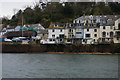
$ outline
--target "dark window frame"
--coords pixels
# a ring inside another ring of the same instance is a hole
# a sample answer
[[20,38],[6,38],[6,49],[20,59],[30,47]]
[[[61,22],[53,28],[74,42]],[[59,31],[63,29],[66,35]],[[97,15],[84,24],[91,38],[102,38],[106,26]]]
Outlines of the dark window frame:
[[94,37],[97,37],[97,34],[94,34]]
[[51,36],[55,38],[55,34],[54,34]]
[[85,34],[86,37],[91,37],[91,35],[89,34]]
[[97,29],[94,29],[94,32],[97,32]]
[[87,32],[89,32],[89,29],[87,29]]
[[53,30],[52,28],[52,32],[55,32],[54,28]]
[[104,27],[103,25],[103,29],[106,29],[105,25]]

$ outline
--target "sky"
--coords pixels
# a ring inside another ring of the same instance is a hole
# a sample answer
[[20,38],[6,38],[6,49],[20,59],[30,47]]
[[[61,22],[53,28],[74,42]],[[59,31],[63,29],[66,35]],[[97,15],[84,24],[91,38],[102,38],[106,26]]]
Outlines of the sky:
[[4,17],[5,16],[11,18],[13,14],[14,15],[18,10],[22,9],[23,10],[28,6],[33,6],[34,4],[37,0],[36,1],[34,0],[0,0],[0,17]]

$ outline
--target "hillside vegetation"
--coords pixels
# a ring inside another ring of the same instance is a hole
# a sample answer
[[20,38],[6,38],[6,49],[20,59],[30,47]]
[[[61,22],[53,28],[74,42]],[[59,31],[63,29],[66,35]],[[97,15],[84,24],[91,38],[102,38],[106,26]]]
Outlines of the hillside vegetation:
[[73,3],[65,3],[65,6],[62,6],[62,4],[53,2],[53,3],[46,4],[48,5],[43,9],[40,8],[40,4],[38,3],[35,4],[33,8],[29,7],[27,7],[23,10],[24,11],[20,10],[14,15],[13,15],[11,19],[4,18],[3,17],[2,22],[4,25],[8,25],[8,24],[14,27],[14,26],[21,25],[22,25],[22,19],[24,24],[32,24],[41,23],[45,28],[49,27],[49,25],[51,22],[56,23],[65,23],[72,22],[72,20],[81,16],[86,15],[119,15],[120,13],[120,4],[118,3],[108,3],[107,5],[104,3],[89,3],[85,2],[87,3],[80,2],[76,3],[71,2]]

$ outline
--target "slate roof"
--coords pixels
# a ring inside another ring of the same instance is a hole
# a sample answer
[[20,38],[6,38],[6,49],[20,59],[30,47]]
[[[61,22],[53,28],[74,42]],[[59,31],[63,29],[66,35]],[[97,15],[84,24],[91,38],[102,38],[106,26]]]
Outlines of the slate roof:
[[92,16],[83,16],[76,19],[74,20],[81,20],[79,21],[88,20],[98,20],[100,21],[95,23],[100,23],[100,25],[113,26],[115,21],[120,18],[120,15],[100,15],[94,16],[90,15]]
[[[26,37],[37,36],[37,32],[35,31],[15,31],[11,32],[8,32],[3,35],[4,36],[8,38],[17,37]],[[22,36],[22,34],[23,34],[23,35]]]

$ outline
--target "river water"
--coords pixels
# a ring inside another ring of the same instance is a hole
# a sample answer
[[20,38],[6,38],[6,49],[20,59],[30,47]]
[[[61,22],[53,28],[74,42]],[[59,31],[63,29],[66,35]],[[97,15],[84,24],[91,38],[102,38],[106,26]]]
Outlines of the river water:
[[118,55],[93,55],[75,54],[39,54],[13,54],[9,53],[7,54],[3,54],[2,57],[2,77],[5,78],[117,78],[118,76]]

